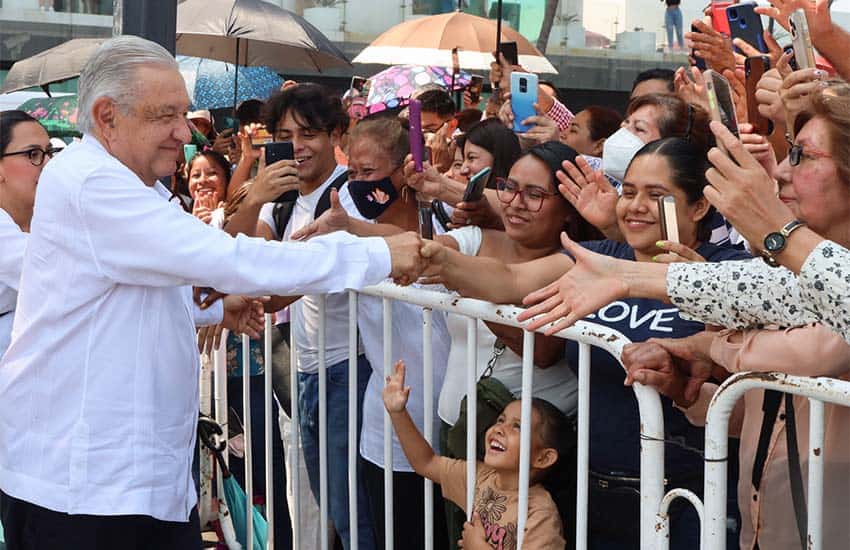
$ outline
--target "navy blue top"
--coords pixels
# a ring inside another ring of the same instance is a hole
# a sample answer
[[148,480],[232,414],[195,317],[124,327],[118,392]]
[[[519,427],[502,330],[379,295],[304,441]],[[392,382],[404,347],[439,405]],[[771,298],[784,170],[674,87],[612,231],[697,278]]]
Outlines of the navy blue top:
[[[632,388],[623,386],[625,371],[614,357],[600,348],[592,347],[591,359],[590,410],[590,469],[598,473],[637,477],[640,471],[640,423],[637,402]],[[647,299],[626,299],[612,302],[584,320],[607,326],[620,332],[633,342],[641,342],[653,338],[682,338],[704,330],[704,324],[681,318],[677,308],[657,300]],[[682,444],[667,444],[665,451],[665,473],[673,479],[699,475],[703,468],[702,457],[696,452],[682,448],[683,445],[702,451],[704,444],[704,430],[691,425],[682,412],[674,408],[671,399],[661,396],[666,438]],[[587,249],[607,256],[635,261],[634,251],[628,244],[607,240],[580,243]],[[710,262],[746,259],[751,257],[740,250],[705,244],[695,250]],[[567,340],[567,356],[574,370],[578,370],[578,344]]]

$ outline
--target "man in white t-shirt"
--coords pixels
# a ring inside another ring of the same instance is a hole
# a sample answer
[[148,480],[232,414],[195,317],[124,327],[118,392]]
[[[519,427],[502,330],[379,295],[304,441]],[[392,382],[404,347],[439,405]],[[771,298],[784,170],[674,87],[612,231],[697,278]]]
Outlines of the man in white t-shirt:
[[[266,127],[276,141],[290,141],[293,145],[295,160],[276,163],[259,171],[245,201],[226,228],[228,232],[247,232],[273,240],[289,240],[292,234],[310,223],[329,206],[331,188],[338,188],[340,203],[350,215],[362,220],[347,191],[347,168],[336,163],[334,150],[348,124],[348,118],[339,99],[324,87],[313,84],[298,84],[275,95],[267,101]],[[350,547],[348,493],[348,353],[349,319],[348,297],[346,293],[326,294],[325,364],[327,368],[328,482],[329,513],[346,550]],[[296,347],[299,397],[299,421],[305,461],[313,494],[319,499],[319,461],[318,390],[320,297],[312,294],[301,297],[281,297],[271,299],[275,310],[290,304],[291,340]],[[358,529],[359,549],[373,549],[375,545],[366,497],[361,484],[358,488]],[[358,412],[362,407],[363,395],[372,370],[364,355],[358,358]],[[280,197],[290,191],[293,197]]]

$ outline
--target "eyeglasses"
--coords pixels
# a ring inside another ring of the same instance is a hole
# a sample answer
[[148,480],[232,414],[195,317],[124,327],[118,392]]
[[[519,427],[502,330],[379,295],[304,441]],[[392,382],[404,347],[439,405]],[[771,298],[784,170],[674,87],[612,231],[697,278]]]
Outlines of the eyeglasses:
[[48,147],[47,149],[35,148],[22,151],[0,154],[0,158],[18,155],[27,155],[28,159],[33,166],[41,166],[44,162],[46,157],[51,158],[56,154],[62,150],[62,148],[58,148]]
[[788,154],[789,162],[791,166],[799,166],[803,158],[814,160],[820,158],[832,158],[832,155],[812,148],[805,148],[799,144],[792,144]]
[[518,194],[530,212],[538,212],[542,207],[543,202],[547,197],[559,195],[555,192],[549,192],[537,186],[531,186],[521,189],[517,183],[509,179],[503,178],[497,178],[496,183],[497,195],[500,201],[506,204],[510,204]]

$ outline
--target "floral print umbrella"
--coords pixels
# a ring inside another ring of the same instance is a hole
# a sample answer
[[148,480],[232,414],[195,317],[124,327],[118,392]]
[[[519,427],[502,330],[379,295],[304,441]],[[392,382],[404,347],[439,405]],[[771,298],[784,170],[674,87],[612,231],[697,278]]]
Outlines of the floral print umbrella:
[[[368,94],[366,103],[370,114],[407,105],[411,95],[417,90],[427,86],[439,86],[448,90],[452,85],[452,74],[450,69],[432,66],[398,65],[389,68],[371,77],[368,82]],[[469,73],[462,71],[455,77],[454,90],[460,90],[469,85],[471,78]]]
[[38,120],[47,130],[51,137],[81,136],[77,126],[78,106],[76,94],[57,97],[33,98],[20,105],[19,109],[26,112]]

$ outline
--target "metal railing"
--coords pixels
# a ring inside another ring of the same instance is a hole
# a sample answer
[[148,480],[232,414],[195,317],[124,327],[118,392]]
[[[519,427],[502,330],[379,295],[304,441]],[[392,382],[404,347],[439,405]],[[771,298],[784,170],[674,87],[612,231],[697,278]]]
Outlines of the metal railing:
[[[434,440],[433,412],[432,311],[467,316],[467,457],[476,456],[477,321],[481,320],[523,329],[523,324],[515,321],[522,309],[424,289],[383,283],[357,292],[349,291],[349,416],[348,437],[350,548],[358,548],[357,467],[357,355],[358,351],[357,310],[358,294],[381,298],[383,302],[384,354],[383,372],[389,375],[394,364],[392,349],[392,300],[405,302],[422,308],[424,420],[423,435],[430,445]],[[576,549],[586,550],[588,520],[590,347],[599,347],[619,359],[623,348],[629,341],[620,333],[604,326],[581,322],[555,335],[578,343],[578,435],[576,499]],[[656,390],[636,384],[634,388],[640,415],[641,435],[640,440],[641,548],[651,548],[656,542],[655,520],[664,496],[664,429],[661,402]],[[321,550],[328,549],[327,424],[325,341],[325,300],[319,300],[319,402],[320,494]],[[265,336],[266,428],[266,513],[269,523],[267,548],[274,548],[271,455],[271,320],[267,315]],[[518,523],[518,549],[522,545],[528,510],[531,430],[521,430]],[[385,505],[386,550],[393,549],[392,425],[385,411],[384,421]],[[521,425],[530,427],[535,337],[533,332],[523,331]],[[290,340],[291,354],[292,443],[288,463],[294,487],[299,487],[299,434],[296,345]],[[250,370],[247,338],[243,338],[243,408],[245,419],[245,463],[250,464],[251,435],[249,382]],[[432,482],[426,479],[423,485],[425,508],[425,549],[433,548],[433,501]],[[469,460],[467,471],[466,512],[471,517],[475,486],[475,460]],[[293,509],[293,548],[300,548],[300,494],[295,491]],[[226,384],[216,383],[216,419],[226,423],[226,396],[218,393]],[[216,354],[216,376],[225,375],[220,349]],[[246,467],[246,491],[250,496],[253,483],[250,468]],[[253,534],[249,526],[248,549],[253,547]],[[247,524],[252,525],[249,506]]]

